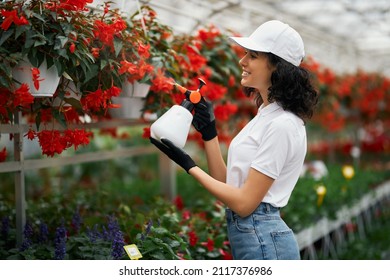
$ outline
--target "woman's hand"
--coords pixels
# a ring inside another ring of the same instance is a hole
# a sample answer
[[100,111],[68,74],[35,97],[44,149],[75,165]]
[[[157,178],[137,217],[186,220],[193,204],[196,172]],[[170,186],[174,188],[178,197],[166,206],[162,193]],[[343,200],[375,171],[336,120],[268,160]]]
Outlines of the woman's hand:
[[192,123],[196,130],[200,132],[204,141],[208,141],[216,137],[217,133],[215,119],[213,106],[211,102],[206,100],[202,97],[200,102],[194,105],[194,112],[195,112]]
[[184,169],[185,169],[187,173],[188,173],[190,169],[196,166],[197,166],[193,160],[185,151],[180,148],[176,146],[169,140],[165,138],[161,138],[161,142],[151,137],[150,138],[150,142],[155,145],[158,149],[164,153],[172,160]]

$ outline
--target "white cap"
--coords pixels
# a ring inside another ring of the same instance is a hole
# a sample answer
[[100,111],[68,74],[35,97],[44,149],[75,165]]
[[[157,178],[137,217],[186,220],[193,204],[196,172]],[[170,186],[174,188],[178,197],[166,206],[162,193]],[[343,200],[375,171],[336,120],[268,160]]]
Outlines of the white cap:
[[272,20],[262,24],[248,37],[229,37],[244,48],[249,50],[272,53],[289,62],[296,66],[299,66],[305,54],[303,41],[299,33],[287,24],[277,20]]

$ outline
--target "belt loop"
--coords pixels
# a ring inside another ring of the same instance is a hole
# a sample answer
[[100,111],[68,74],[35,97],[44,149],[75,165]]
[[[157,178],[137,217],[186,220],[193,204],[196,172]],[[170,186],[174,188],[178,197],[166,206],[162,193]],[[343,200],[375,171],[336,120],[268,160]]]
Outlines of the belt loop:
[[269,203],[265,203],[267,212],[268,213],[272,212],[271,211],[270,204]]

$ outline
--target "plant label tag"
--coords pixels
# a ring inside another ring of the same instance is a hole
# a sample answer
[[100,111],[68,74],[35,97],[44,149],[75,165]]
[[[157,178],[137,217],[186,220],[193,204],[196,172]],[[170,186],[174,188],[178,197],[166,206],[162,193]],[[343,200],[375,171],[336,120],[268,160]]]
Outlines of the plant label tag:
[[132,245],[128,245],[124,246],[124,248],[127,254],[131,260],[139,260],[137,259],[142,258],[142,254],[140,252],[138,248],[135,244],[130,244]]

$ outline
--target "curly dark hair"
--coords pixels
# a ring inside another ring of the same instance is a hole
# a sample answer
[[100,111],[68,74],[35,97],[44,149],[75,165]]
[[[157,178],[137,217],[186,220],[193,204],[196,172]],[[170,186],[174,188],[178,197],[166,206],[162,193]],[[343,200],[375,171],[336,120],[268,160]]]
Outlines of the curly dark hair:
[[[303,120],[309,119],[313,116],[314,110],[318,102],[318,93],[311,82],[311,76],[307,69],[295,66],[290,63],[271,53],[266,53],[269,63],[276,68],[271,76],[271,87],[267,90],[269,91],[268,98],[268,102],[277,102],[282,108],[295,114]],[[255,98],[258,108],[263,102],[261,95],[253,88],[244,87],[244,92],[246,96],[256,95]]]

